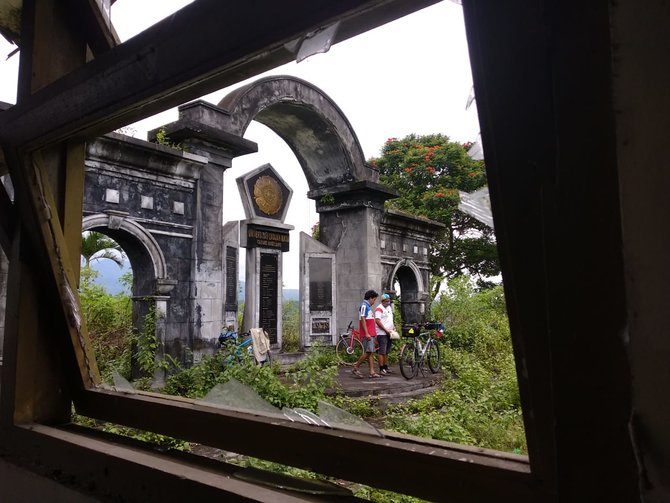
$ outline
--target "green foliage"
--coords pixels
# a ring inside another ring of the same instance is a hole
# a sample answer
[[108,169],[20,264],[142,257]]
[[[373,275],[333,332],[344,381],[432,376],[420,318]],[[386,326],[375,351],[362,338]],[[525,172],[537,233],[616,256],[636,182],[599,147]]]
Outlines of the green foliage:
[[306,358],[297,362],[288,369],[288,373],[295,371],[302,370],[306,368],[311,368],[316,371],[320,369],[333,368],[337,367],[339,363],[337,356],[332,346],[324,346],[315,342],[307,351]]
[[129,295],[132,293],[133,277],[134,279],[132,270],[128,270],[119,277],[119,281],[124,288],[125,295]]
[[84,260],[85,268],[90,268],[91,261],[105,259],[112,260],[120,267],[122,268],[125,255],[120,245],[113,240],[96,231],[82,233],[81,244],[81,255]]
[[303,405],[289,405],[292,407],[299,406],[316,412],[318,408],[318,401],[326,399],[325,390],[334,387],[338,369],[337,359],[332,348],[323,348],[316,345],[310,349],[305,358],[297,363],[285,373],[285,379],[291,383],[292,397],[296,404]]
[[237,316],[238,327],[240,327],[240,331],[244,325],[244,319],[245,303],[241,301],[238,305],[238,309]]
[[82,269],[80,284],[80,299],[89,334],[103,380],[111,383],[111,372],[117,371],[126,377],[130,377],[130,357],[131,351],[130,342],[133,330],[132,319],[132,303],[129,297],[122,293],[115,295],[111,295],[101,286],[92,282],[98,274],[85,265]]
[[433,304],[433,318],[446,321],[445,335],[440,341],[445,375],[440,390],[422,398],[390,407],[386,417],[385,428],[409,434],[505,451],[526,452],[526,445],[516,373],[502,287],[498,286],[490,290],[476,291],[470,279],[464,276],[450,281],[448,291]]
[[134,332],[130,339],[131,344],[133,348],[133,359],[141,375],[147,377],[151,377],[156,369],[160,367],[164,367],[165,362],[156,362],[156,354],[160,347],[160,343],[156,337],[156,326],[158,314],[156,313],[155,304],[148,299],[144,300],[150,303],[148,312],[144,318],[143,327],[140,333]]
[[445,339],[452,348],[473,351],[486,359],[497,358],[499,354],[510,353],[511,342],[504,295],[502,287],[498,286],[481,292],[476,292],[470,278],[465,276],[449,281],[447,293],[439,297],[432,305],[434,319],[439,319],[445,323]]
[[190,444],[186,441],[163,435],[152,432],[122,426],[110,423],[104,423],[102,427],[103,431],[136,439],[156,446],[162,449],[172,449],[184,451],[190,450]]
[[332,364],[324,368],[324,353],[318,350],[312,352],[304,359],[280,377],[276,368],[268,365],[259,366],[254,363],[252,358],[243,351],[241,355],[242,361],[225,364],[226,354],[221,352],[211,356],[206,356],[198,363],[189,368],[183,369],[168,378],[163,393],[201,399],[217,384],[224,383],[233,378],[251,387],[264,399],[276,407],[301,407],[316,412],[318,401],[325,398],[325,390],[333,386],[338,368],[331,357]]
[[375,503],[421,503],[426,501],[415,497],[405,495],[361,485],[356,485],[353,487],[354,491],[354,495],[359,498],[365,499]]
[[178,143],[172,142],[166,132],[165,128],[160,128],[157,132],[154,139],[155,143],[161,145],[178,150],[187,151],[186,147],[182,143]]
[[282,351],[286,353],[298,351],[300,346],[300,326],[299,305],[298,301],[292,300],[286,300],[283,302],[282,323]]
[[182,451],[186,451],[190,449],[190,444],[185,441],[171,437],[147,431],[131,428],[116,424],[97,420],[73,413],[72,416],[72,422],[81,426],[98,429],[108,433],[129,437],[138,440],[151,444],[161,449],[173,449]]
[[328,205],[336,203],[335,202],[335,196],[331,193],[325,193],[319,198],[319,202],[324,205]]
[[[134,329],[132,319],[132,301],[126,293],[111,295],[101,286],[92,282],[99,274],[88,267],[83,266],[80,279],[80,296],[82,308],[98,365],[103,381],[111,383],[114,370],[130,381],[133,374],[132,368],[134,364],[144,379],[135,382],[135,386],[141,388],[149,388],[150,380],[157,368],[166,368],[167,361],[156,361],[156,353],[160,345],[155,334],[157,317],[154,305],[151,304],[145,317],[142,331],[139,333]],[[127,290],[132,282],[132,274],[126,274],[123,280]]]
[[334,396],[329,397],[327,401],[333,405],[338,407],[360,418],[365,419],[379,417],[382,413],[379,407],[379,397],[350,397],[339,394]]
[[453,373],[453,378],[444,380],[440,390],[417,400],[413,400],[390,409],[387,415],[386,428],[408,434],[511,452],[525,452],[526,446],[513,358],[506,358],[494,369],[479,360],[474,354],[451,349],[445,346],[443,354],[446,367]]
[[368,162],[380,171],[381,182],[400,191],[400,197],[389,202],[389,206],[412,214],[426,217],[444,224],[446,228],[436,239],[430,255],[431,272],[437,280],[432,293],[438,292],[442,279],[449,279],[465,273],[484,276],[496,276],[499,272],[499,268],[493,230],[458,210],[459,191],[470,192],[486,185],[486,176],[483,162],[470,158],[464,145],[449,141],[448,137],[440,134],[419,136],[413,134],[401,139],[389,138],[382,148],[380,157]]

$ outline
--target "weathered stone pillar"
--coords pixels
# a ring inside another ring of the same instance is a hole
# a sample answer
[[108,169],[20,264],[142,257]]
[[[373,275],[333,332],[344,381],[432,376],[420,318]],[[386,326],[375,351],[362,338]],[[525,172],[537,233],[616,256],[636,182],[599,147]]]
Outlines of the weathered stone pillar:
[[282,348],[282,324],[283,302],[282,292],[283,278],[283,265],[282,254],[289,250],[289,233],[294,227],[284,222],[292,195],[292,190],[271,165],[266,164],[236,179],[247,219],[240,223],[240,245],[247,248],[246,265],[245,330],[258,327],[262,328],[268,333],[271,344],[276,348]]
[[380,244],[379,229],[384,209],[384,201],[397,196],[397,192],[378,183],[367,181],[359,181],[309,192],[308,197],[316,200],[316,208],[319,213],[320,231],[320,241],[330,248],[336,250],[337,272],[337,297],[336,317],[339,332],[343,332],[351,320],[357,320],[358,306],[366,290],[373,289],[380,291],[383,284],[383,268],[380,259]]
[[220,125],[227,117],[228,113],[202,100],[179,106],[179,120],[149,133],[149,138],[154,138],[161,128],[172,143],[180,144],[187,151],[207,158],[209,162],[203,168],[198,181],[195,225],[193,231],[193,244],[191,273],[192,325],[192,349],[195,363],[214,348],[219,334],[225,322],[225,305],[224,274],[226,255],[223,236],[224,208],[223,193],[224,171],[232,166],[232,159],[237,156],[257,151],[256,143],[222,131]]

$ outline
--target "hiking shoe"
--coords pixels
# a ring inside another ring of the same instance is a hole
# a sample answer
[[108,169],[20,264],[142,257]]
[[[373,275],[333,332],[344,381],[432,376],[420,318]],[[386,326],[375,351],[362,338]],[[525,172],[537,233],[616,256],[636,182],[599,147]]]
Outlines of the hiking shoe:
[[388,375],[389,372],[385,369],[382,369],[380,372],[380,374],[384,375],[384,376]]

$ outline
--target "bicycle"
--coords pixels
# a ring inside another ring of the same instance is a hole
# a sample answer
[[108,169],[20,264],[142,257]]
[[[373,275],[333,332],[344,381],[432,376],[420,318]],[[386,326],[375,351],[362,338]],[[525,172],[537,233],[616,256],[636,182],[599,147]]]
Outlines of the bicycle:
[[[403,336],[413,339],[406,343],[401,347],[399,362],[400,371],[403,377],[408,380],[412,379],[417,375],[419,370],[425,377],[424,364],[427,362],[429,370],[434,374],[440,370],[441,359],[439,347],[435,338],[442,337],[444,330],[444,326],[440,323],[431,322],[421,325],[412,325],[403,327]],[[427,336],[424,346],[421,339],[422,336]],[[424,332],[420,332],[419,328],[426,329]]]
[[[362,337],[359,330],[352,328],[353,321],[350,321],[346,333],[340,334],[340,338],[336,346],[336,354],[339,362],[344,365],[349,366],[353,365],[360,358],[363,353]],[[374,337],[375,345],[375,352],[378,348],[377,338]]]
[[[270,350],[267,351],[265,359],[260,361],[256,359],[253,349],[253,340],[251,336],[251,331],[239,333],[235,332],[227,332],[220,335],[218,344],[221,351],[227,353],[223,360],[222,365],[225,367],[234,362],[239,364],[249,357],[257,365],[272,365],[272,355]],[[237,343],[239,338],[244,338],[241,342]]]

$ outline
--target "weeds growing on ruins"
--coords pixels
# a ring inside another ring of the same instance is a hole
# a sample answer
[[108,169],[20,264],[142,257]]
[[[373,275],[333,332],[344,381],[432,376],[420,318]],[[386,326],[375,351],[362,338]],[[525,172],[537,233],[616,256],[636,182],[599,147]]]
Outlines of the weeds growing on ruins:
[[[445,375],[439,389],[421,398],[389,406],[382,411],[373,397],[356,399],[339,394],[326,396],[326,390],[334,387],[337,373],[336,359],[331,348],[319,348],[301,362],[289,368],[258,366],[249,361],[223,367],[220,355],[213,355],[188,368],[179,368],[175,362],[165,363],[173,371],[161,392],[193,398],[202,398],[215,385],[233,378],[250,386],[263,398],[277,407],[301,407],[316,412],[318,400],[325,399],[383,429],[424,437],[518,453],[527,452],[503,292],[500,286],[479,291],[467,277],[462,276],[451,281],[448,290],[433,303],[433,319],[444,320],[447,330],[440,341]],[[143,338],[132,332],[130,300],[126,294],[110,295],[91,281],[93,273],[85,271],[82,276],[81,298],[103,377],[109,383],[114,370],[130,380],[131,350]],[[97,424],[84,418],[77,418],[82,423],[170,448],[189,449],[189,444],[177,439],[108,424]],[[362,486],[351,485],[357,495],[375,501],[413,502],[419,500]],[[304,471],[250,458],[239,458],[237,463],[303,476]],[[139,387],[149,387],[149,379],[134,383]],[[397,358],[397,347],[390,359]]]
[[[446,333],[440,341],[445,375],[439,390],[421,398],[390,406],[381,412],[374,399],[352,399],[342,395],[328,396],[327,400],[373,423],[380,428],[431,438],[506,451],[523,453],[526,449],[518,390],[502,287],[477,291],[467,276],[451,280],[448,290],[433,303],[433,318],[445,321]],[[326,398],[326,390],[334,387],[337,371],[336,362],[331,348],[320,348],[297,365],[281,369],[278,365],[258,367],[249,362],[223,367],[220,355],[213,355],[188,368],[182,368],[172,361],[154,364],[167,366],[172,371],[162,392],[193,398],[201,398],[216,384],[225,382],[232,377],[254,388],[261,397],[278,407],[300,407],[316,411],[317,401]],[[147,337],[132,332],[130,300],[125,294],[109,295],[102,287],[92,284],[89,272],[83,276],[81,289],[83,305],[103,378],[110,383],[113,370],[130,380],[131,348]],[[149,379],[135,384],[147,388]],[[145,355],[144,362],[150,366],[153,359]],[[152,368],[143,368],[145,375],[151,375]],[[397,356],[397,349],[391,356],[392,362]]]

